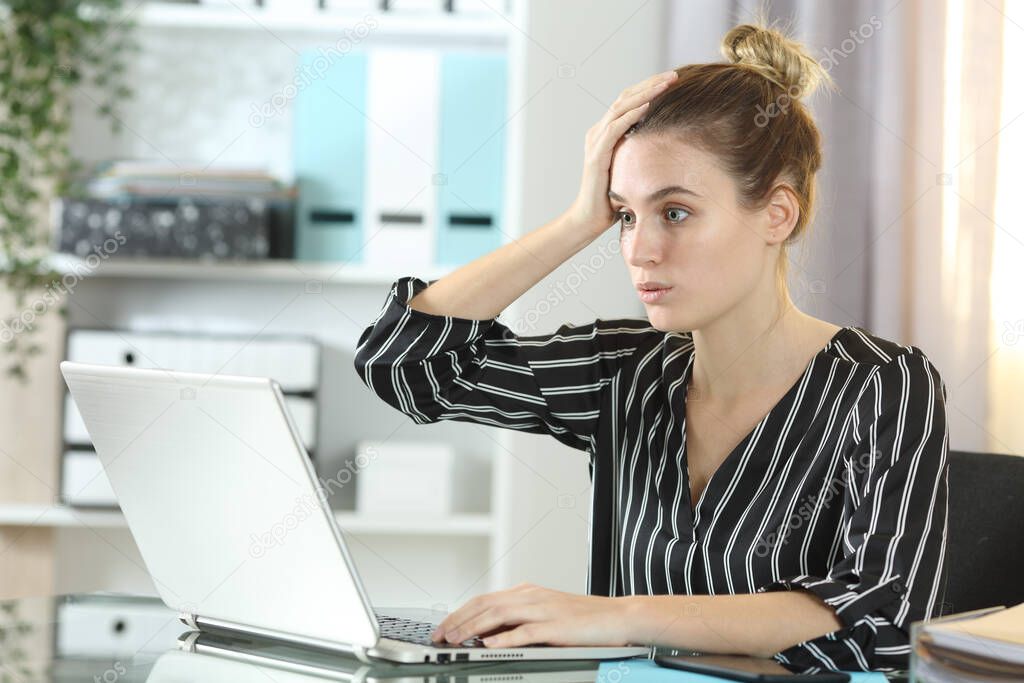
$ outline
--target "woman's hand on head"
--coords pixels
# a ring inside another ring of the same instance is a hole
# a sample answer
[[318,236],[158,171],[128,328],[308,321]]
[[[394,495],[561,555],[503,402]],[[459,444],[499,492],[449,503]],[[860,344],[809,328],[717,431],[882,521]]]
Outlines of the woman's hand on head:
[[608,197],[610,169],[613,149],[626,131],[643,116],[649,102],[666,90],[679,75],[673,70],[655,75],[624,90],[598,122],[586,133],[584,165],[579,193],[569,212],[575,222],[599,235],[615,222],[615,216]]
[[627,603],[623,598],[572,594],[523,583],[506,590],[475,596],[444,619],[435,630],[432,638],[437,645],[457,644],[481,635],[487,647],[517,647],[535,643],[562,646],[627,646],[629,620],[626,616]]

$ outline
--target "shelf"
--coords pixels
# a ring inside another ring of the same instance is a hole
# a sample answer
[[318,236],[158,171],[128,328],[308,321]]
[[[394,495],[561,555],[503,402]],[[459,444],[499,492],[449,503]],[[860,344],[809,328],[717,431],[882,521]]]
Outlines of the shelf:
[[489,514],[458,514],[443,518],[413,517],[398,519],[390,519],[378,517],[370,518],[351,512],[336,512],[335,516],[342,530],[354,533],[400,535],[473,536],[490,537],[493,527],[493,520]]
[[70,527],[84,527],[103,528],[126,527],[123,515],[119,511],[98,509],[73,509],[66,506],[12,503],[0,505],[0,526]]
[[[360,25],[370,40],[379,37],[415,37],[444,40],[462,40],[501,44],[508,38],[510,25],[504,17],[495,13],[463,16],[440,13],[413,13],[347,12],[300,10],[285,12],[254,7],[232,6],[223,7],[155,2],[148,2],[130,15],[140,27],[265,31],[273,33],[311,33],[323,36],[347,36],[346,30],[355,31]],[[377,26],[372,26],[365,20],[370,16]]]
[[[428,536],[488,537],[492,534],[493,520],[489,514],[460,514],[439,518],[432,518],[415,515],[393,519],[375,517],[371,518],[354,512],[342,511],[334,514],[342,530],[356,534],[401,535]],[[63,505],[16,504],[0,504],[0,526],[24,527],[28,526],[66,528],[126,528],[126,521],[119,510],[71,508]]]
[[388,268],[355,264],[285,260],[237,261],[208,261],[169,259],[111,259],[102,262],[92,270],[84,260],[65,254],[53,254],[48,261],[50,267],[61,274],[73,274],[90,279],[99,278],[261,281],[304,283],[312,281],[326,284],[389,285],[402,276],[413,275],[425,280],[436,279],[451,271],[451,267],[433,266],[397,266]]

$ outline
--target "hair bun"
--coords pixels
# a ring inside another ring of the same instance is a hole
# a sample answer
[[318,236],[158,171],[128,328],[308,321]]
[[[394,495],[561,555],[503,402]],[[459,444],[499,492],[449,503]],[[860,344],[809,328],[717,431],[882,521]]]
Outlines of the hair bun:
[[775,29],[753,24],[742,24],[734,27],[723,38],[721,48],[723,56],[731,63],[754,69],[795,98],[801,98],[811,95],[821,83],[831,84],[831,79],[819,62],[809,55],[803,46]]

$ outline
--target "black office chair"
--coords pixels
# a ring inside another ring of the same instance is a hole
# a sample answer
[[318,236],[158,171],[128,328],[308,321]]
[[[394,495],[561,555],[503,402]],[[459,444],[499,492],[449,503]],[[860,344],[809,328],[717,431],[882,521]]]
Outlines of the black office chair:
[[1012,455],[949,451],[949,518],[945,564],[945,587],[940,613],[944,615],[999,605],[1011,606],[1024,602],[1024,457]]

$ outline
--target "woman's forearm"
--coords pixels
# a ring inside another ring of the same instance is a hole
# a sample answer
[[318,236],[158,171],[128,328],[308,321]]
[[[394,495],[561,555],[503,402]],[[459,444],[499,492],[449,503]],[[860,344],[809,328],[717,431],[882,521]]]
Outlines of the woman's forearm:
[[629,596],[622,598],[626,602],[628,642],[719,654],[738,654],[766,657],[806,640],[812,639],[842,628],[843,624],[833,610],[814,594],[801,589],[789,591],[728,595],[683,595]]
[[408,305],[415,310],[433,314],[480,320],[494,318],[528,290],[599,236],[609,226],[598,227],[579,225],[566,213],[545,225],[498,249],[476,259],[441,278],[408,301]]

